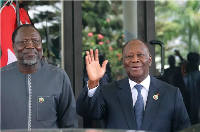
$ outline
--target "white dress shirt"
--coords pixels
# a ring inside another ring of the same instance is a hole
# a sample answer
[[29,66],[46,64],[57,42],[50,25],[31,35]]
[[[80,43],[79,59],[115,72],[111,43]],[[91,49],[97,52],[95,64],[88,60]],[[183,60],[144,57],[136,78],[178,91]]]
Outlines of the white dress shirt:
[[[147,99],[149,90],[150,82],[150,77],[148,74],[147,78],[140,83],[143,87],[141,91],[141,93],[143,98],[144,106],[144,110],[145,108]],[[132,94],[133,106],[133,108],[135,104],[137,99],[138,93],[137,89],[134,87],[137,83],[129,79],[129,83]],[[96,90],[99,85],[98,86],[94,88],[89,90],[89,87],[88,90],[88,96],[91,97],[93,96]],[[88,83],[87,86],[88,88]]]
[[[148,74],[147,78],[140,83],[143,87],[142,88],[141,93],[143,98],[144,106],[144,110],[145,108],[147,99],[149,90],[150,82],[150,77]],[[132,94],[133,106],[133,108],[135,104],[137,99],[138,93],[137,89],[134,87],[137,83],[129,79],[129,82]]]
[[88,82],[87,81],[88,94],[89,97],[92,97],[94,94],[96,90],[99,85],[98,83],[98,86],[94,87],[96,88],[89,89],[88,84]]

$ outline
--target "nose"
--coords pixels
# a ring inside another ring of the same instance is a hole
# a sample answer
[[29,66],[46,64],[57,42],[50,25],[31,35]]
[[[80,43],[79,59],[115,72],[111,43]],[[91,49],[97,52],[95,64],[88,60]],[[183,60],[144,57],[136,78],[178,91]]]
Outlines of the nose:
[[29,41],[26,46],[26,48],[34,48],[32,41]]
[[134,55],[131,61],[131,62],[135,63],[138,62],[138,58],[137,55]]

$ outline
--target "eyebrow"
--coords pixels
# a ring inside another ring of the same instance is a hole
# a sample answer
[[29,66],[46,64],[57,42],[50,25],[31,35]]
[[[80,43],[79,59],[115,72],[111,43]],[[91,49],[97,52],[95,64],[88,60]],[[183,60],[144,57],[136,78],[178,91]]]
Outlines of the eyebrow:
[[[142,51],[141,51],[137,51],[137,53],[146,53]],[[126,52],[129,53],[134,53],[132,51],[128,51],[130,52]]]
[[25,37],[21,39],[39,39],[41,38],[35,37],[33,37],[29,38]]

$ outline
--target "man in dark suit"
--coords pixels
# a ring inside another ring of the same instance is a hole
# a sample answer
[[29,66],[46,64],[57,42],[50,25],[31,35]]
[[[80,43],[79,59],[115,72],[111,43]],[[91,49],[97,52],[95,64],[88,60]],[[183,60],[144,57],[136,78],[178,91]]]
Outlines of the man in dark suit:
[[104,75],[107,62],[109,61],[105,60],[101,67],[98,61],[98,50],[95,50],[95,58],[93,55],[93,50],[87,51],[86,61],[88,77],[89,79],[88,84],[84,88],[77,101],[77,113],[81,116],[86,117],[90,117],[100,119],[104,119],[107,123],[107,128],[112,129],[132,129],[153,131],[170,132],[177,131],[181,130],[190,126],[190,121],[179,89],[157,79],[149,75],[149,68],[152,62],[150,53],[147,44],[137,39],[134,39],[125,44],[122,50],[123,57],[122,59],[125,70],[128,76],[121,80],[117,81],[98,87],[99,79]]

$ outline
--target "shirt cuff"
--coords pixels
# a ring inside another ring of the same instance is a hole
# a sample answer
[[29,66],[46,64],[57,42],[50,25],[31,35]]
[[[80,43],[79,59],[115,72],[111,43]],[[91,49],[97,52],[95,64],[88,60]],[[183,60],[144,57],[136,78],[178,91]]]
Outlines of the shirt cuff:
[[94,94],[96,90],[99,85],[99,84],[95,87],[91,89],[89,89],[88,84],[88,82],[87,81],[88,94],[89,97],[93,97]]

